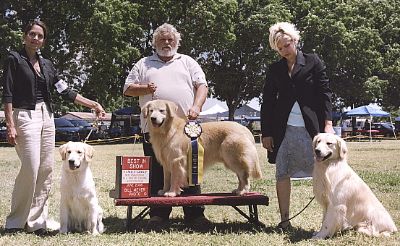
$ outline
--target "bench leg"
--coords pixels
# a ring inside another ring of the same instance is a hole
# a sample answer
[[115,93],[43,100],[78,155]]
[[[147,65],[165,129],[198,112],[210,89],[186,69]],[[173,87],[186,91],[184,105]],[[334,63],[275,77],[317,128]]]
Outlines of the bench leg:
[[128,230],[129,231],[132,225],[132,224],[137,223],[143,219],[143,218],[149,214],[150,207],[146,207],[136,216],[132,220],[132,205],[128,205],[127,210],[127,217],[126,230]]
[[251,223],[255,224],[259,226],[265,226],[264,224],[259,221],[258,216],[258,212],[257,205],[253,204],[251,205],[249,205],[249,215],[248,215],[239,208],[236,206],[232,206],[236,211],[244,217]]
[[249,219],[251,222],[256,224],[259,223],[258,212],[257,205],[252,204],[254,205],[249,205],[249,215],[250,219]]
[[130,226],[131,228],[132,220],[132,205],[128,205],[127,210],[127,218],[126,225],[126,229],[129,230]]

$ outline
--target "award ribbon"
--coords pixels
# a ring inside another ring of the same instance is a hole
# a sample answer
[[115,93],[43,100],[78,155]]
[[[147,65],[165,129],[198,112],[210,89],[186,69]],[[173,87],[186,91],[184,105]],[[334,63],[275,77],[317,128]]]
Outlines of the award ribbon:
[[190,187],[202,183],[203,177],[203,170],[204,152],[204,148],[199,138],[202,132],[202,129],[199,123],[194,121],[190,121],[185,125],[184,130],[185,133],[191,140],[187,157],[188,163],[189,183]]

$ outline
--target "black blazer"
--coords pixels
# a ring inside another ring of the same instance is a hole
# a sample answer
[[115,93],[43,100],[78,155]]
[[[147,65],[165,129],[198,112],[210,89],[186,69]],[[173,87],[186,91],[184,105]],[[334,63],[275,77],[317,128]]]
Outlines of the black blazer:
[[280,145],[284,137],[288,118],[294,104],[297,100],[302,113],[306,128],[311,138],[324,130],[325,120],[332,120],[332,109],[331,96],[332,92],[329,86],[329,80],[326,75],[325,66],[316,54],[308,54],[298,51],[296,61],[292,73],[292,78],[288,74],[288,69],[287,60],[284,58],[270,66],[266,76],[263,94],[263,102],[261,108],[261,129],[263,137],[273,137],[274,143],[274,147],[273,152],[268,152],[268,161],[275,164],[276,155]]
[[[23,49],[18,52],[11,51],[5,62],[4,66],[2,82],[3,84],[3,92],[2,99],[3,103],[12,103],[14,108],[20,108],[34,110],[36,103],[36,94],[37,80],[34,69],[27,56],[25,49]],[[46,82],[48,96],[45,97],[49,100],[48,104],[52,112],[53,110],[51,96],[50,92],[55,88],[55,84],[59,81],[58,75],[51,61],[40,56],[38,56],[40,66]],[[78,93],[69,88],[67,88],[60,93],[63,98],[73,102]]]

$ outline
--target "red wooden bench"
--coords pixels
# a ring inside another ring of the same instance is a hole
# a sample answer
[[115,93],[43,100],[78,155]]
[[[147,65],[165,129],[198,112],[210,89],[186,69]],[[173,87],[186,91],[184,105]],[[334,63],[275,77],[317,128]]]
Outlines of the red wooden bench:
[[[181,206],[208,205],[231,206],[251,223],[262,226],[265,225],[258,220],[258,205],[269,205],[269,198],[266,196],[256,192],[252,192],[242,196],[237,196],[230,193],[208,193],[197,195],[184,195],[176,197],[154,197],[146,198],[124,199],[114,199],[116,206],[127,206],[127,221],[126,226],[128,230],[131,226],[140,221],[148,214],[150,207]],[[139,214],[132,219],[132,206],[140,206],[145,207]],[[248,206],[248,214],[241,210],[238,206]]]

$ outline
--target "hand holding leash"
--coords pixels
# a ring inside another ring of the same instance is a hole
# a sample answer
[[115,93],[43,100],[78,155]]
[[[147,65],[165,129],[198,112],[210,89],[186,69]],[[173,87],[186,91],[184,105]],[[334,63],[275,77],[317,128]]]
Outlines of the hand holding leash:
[[192,106],[189,110],[188,115],[189,116],[187,116],[189,120],[196,120],[200,113],[200,108],[196,106]]

